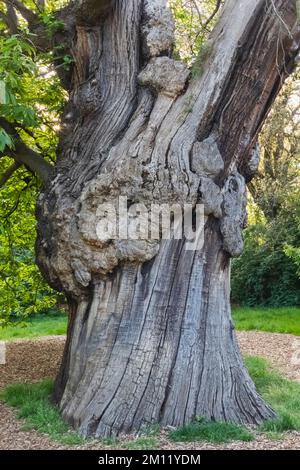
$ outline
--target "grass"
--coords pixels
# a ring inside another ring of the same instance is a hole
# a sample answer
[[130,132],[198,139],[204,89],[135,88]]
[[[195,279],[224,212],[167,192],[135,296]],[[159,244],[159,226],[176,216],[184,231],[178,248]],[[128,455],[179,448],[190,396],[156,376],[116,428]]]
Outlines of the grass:
[[[286,379],[270,367],[267,361],[262,358],[256,357],[246,357],[245,361],[251,376],[259,392],[263,397],[273,408],[277,412],[278,418],[275,420],[266,422],[258,428],[258,431],[267,432],[270,438],[276,438],[281,437],[283,432],[293,430],[300,431],[300,384],[296,382]],[[177,429],[169,433],[169,438],[174,441],[188,442],[205,441],[215,443],[227,443],[234,440],[245,441],[249,441],[254,439],[254,435],[244,426],[239,426],[231,423],[215,422],[210,422],[202,418],[200,418],[195,422]]]
[[141,431],[141,434],[131,441],[129,441],[121,447],[128,450],[149,450],[158,448],[159,444],[157,438],[160,432],[160,425],[151,425]]
[[117,437],[105,438],[100,441],[107,446],[114,446],[114,448],[118,447],[122,449],[131,450],[149,450],[158,448],[159,444],[157,438],[160,432],[160,425],[152,425],[143,429],[134,439],[126,441],[123,444]]
[[[296,335],[300,335],[300,307],[264,308],[240,307],[233,309],[233,317],[238,330],[257,330],[269,332],[288,333]],[[66,334],[67,318],[65,314],[59,312],[55,314],[39,315],[30,318],[26,321],[12,323],[7,326],[0,327],[0,340],[10,340],[20,338],[28,338],[52,335],[62,335]]]
[[292,430],[300,431],[300,383],[287,379],[271,368],[265,359],[256,357],[246,357],[245,361],[251,376],[254,381],[259,392],[267,402],[269,402],[278,415],[278,420],[266,422],[262,425],[261,430],[280,433],[285,431]]
[[127,450],[150,450],[158,448],[158,442],[156,438],[155,437],[147,436],[141,436],[131,441],[129,441],[122,445],[121,447]]
[[14,322],[6,326],[0,327],[0,340],[6,341],[21,338],[29,338],[53,335],[62,335],[66,334],[67,322],[67,315],[59,312],[55,314],[36,315],[23,322]]
[[[53,381],[47,380],[37,384],[29,385],[13,385],[6,388],[0,397],[11,406],[18,408],[18,417],[26,419],[26,429],[33,429],[47,434],[54,440],[70,445],[83,443],[85,441],[64,423],[55,407],[49,400],[53,385]],[[300,431],[300,384],[287,379],[272,369],[264,359],[255,357],[246,357],[246,364],[259,392],[278,414],[278,419],[264,423],[259,430],[263,432],[268,432],[270,437],[276,438],[284,432],[290,430]],[[294,307],[272,308],[234,308],[233,316],[238,330],[257,330],[300,335],[300,308]],[[196,422],[169,432],[169,439],[178,442],[205,441],[215,443],[225,443],[234,440],[250,441],[255,437],[246,427],[230,423],[212,422],[199,418]],[[8,340],[18,338],[28,338],[49,335],[61,335],[66,333],[67,316],[62,314],[51,314],[32,317],[25,323],[18,323],[0,329],[0,340]],[[134,440],[120,444],[122,448],[131,449],[154,449],[158,447],[157,435],[159,431],[158,426],[146,430]]]
[[[49,398],[53,389],[53,380],[46,380],[32,385],[17,384],[8,387],[0,394],[0,398],[9,405],[18,409],[18,417],[26,420],[25,429],[33,429],[46,434],[53,440],[69,445],[77,445],[86,442],[81,437],[67,426],[62,419],[56,407],[51,403]],[[258,430],[262,432],[268,432],[270,437],[276,438],[284,432],[290,430],[300,431],[300,384],[284,378],[270,367],[266,360],[256,357],[246,357],[246,364],[260,394],[268,401],[278,414],[278,419],[264,423]],[[235,440],[244,441],[254,440],[255,434],[244,426],[231,423],[217,422],[211,422],[199,417],[195,422],[169,432],[170,440],[178,442],[187,442],[204,441],[214,443],[227,443]],[[104,444],[114,446],[118,445],[122,448],[130,450],[138,449],[142,450],[159,448],[158,437],[160,430],[159,426],[150,426],[134,439],[123,443],[115,439],[103,441]]]
[[72,431],[62,419],[56,407],[50,402],[50,398],[53,388],[53,380],[48,379],[35,384],[18,384],[9,386],[0,394],[0,398],[9,405],[18,409],[18,418],[24,418],[26,423],[23,429],[28,430],[35,430],[48,435],[51,439],[67,445],[75,445],[84,443],[84,440],[76,432]]
[[300,335],[300,307],[263,308],[242,307],[233,309],[233,317],[237,330],[256,330],[268,332],[283,333],[287,333],[296,335]]
[[195,422],[177,429],[169,433],[169,438],[176,442],[187,442],[204,441],[212,443],[227,443],[235,440],[244,441],[250,441],[254,439],[254,435],[244,426],[237,425],[232,423],[218,422],[208,421],[202,417],[195,421]]
[[[66,445],[77,445],[84,444],[86,441],[66,424],[61,417],[58,410],[50,400],[54,384],[52,379],[47,379],[38,383],[32,384],[19,384],[8,386],[0,394],[0,399],[18,410],[17,418],[25,420],[24,430],[35,430],[41,433],[47,434],[51,439]],[[152,426],[142,431],[141,435],[130,441],[125,442],[123,445],[115,438],[108,438],[101,441],[104,445],[114,447],[118,445],[122,448],[130,450],[140,450],[155,449],[158,445],[156,437],[160,430],[159,426]]]

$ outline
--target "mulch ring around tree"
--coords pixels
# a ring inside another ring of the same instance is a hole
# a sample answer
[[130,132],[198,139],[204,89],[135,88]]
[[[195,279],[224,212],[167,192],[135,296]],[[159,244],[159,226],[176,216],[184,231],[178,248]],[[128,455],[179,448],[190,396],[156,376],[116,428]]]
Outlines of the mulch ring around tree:
[[[6,342],[6,365],[0,365],[0,388],[13,383],[33,383],[49,377],[55,377],[59,367],[65,342],[65,336],[54,336],[27,340],[18,340]],[[300,381],[299,361],[300,339],[292,335],[257,332],[238,332],[238,338],[243,354],[265,357],[272,364],[285,375],[291,379]],[[22,429],[24,422],[16,417],[17,411],[0,402],[0,449],[99,449],[112,449],[100,442],[90,442],[84,445],[70,447],[51,441],[47,436],[35,431],[26,431]],[[169,442],[166,431],[161,431],[158,441],[160,449],[198,450],[207,449],[300,449],[300,432],[288,432],[283,439],[277,440],[270,439],[261,434],[253,442],[236,442],[224,445],[215,445],[204,443],[193,443],[181,444]],[[124,437],[123,444],[128,440],[132,440],[132,437]]]

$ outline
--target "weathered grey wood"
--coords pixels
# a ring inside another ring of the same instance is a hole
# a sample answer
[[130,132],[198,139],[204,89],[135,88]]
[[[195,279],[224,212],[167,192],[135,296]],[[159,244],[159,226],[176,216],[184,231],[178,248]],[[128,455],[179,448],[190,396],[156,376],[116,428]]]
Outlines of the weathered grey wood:
[[[229,307],[228,261],[211,226],[207,231],[207,243],[212,244],[211,259],[204,262],[204,252],[186,252],[182,241],[164,242],[158,257],[142,267],[129,265],[117,271],[111,279],[101,280],[94,288],[94,293],[88,316],[84,322],[79,318],[81,339],[78,343],[78,335],[74,332],[70,353],[73,362],[70,366],[71,373],[60,401],[63,416],[85,435],[105,436],[118,433],[120,429],[127,431],[158,422],[165,424],[179,425],[191,420],[197,415],[206,416],[211,419],[229,420],[237,422],[258,422],[274,415],[258,396],[242,363],[234,336]],[[80,306],[82,313],[87,305]],[[202,294],[209,291],[208,297]]]
[[[87,25],[79,19],[73,46],[74,66],[70,102],[64,116],[59,158],[55,179],[45,187],[38,204],[39,236],[37,247],[39,264],[49,283],[67,294],[71,308],[68,339],[61,371],[56,384],[55,396],[64,417],[85,435],[106,436],[132,430],[157,421],[165,425],[178,425],[189,422],[198,415],[237,422],[256,423],[275,415],[258,395],[244,367],[236,341],[230,313],[230,257],[238,255],[242,249],[242,231],[245,220],[245,180],[249,175],[249,164],[259,129],[284,79],[291,70],[299,47],[299,32],[294,1],[228,0],[218,23],[209,41],[210,54],[203,66],[203,74],[191,79],[185,66],[171,59],[174,24],[166,1],[117,0],[108,6],[100,20]],[[126,196],[131,203],[142,203],[149,208],[152,203],[204,204],[206,220],[204,248],[200,251],[186,251],[186,240],[100,240],[97,234],[97,207],[104,202],[117,203],[119,196]]]

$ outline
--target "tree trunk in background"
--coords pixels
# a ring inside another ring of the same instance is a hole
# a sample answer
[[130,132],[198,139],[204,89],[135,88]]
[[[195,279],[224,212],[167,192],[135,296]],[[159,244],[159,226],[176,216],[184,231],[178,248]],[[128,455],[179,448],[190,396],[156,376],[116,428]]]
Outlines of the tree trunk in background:
[[[70,319],[67,342],[61,370],[56,383],[55,397],[64,417],[86,436],[107,436],[138,429],[152,423],[175,426],[190,422],[198,415],[211,419],[255,424],[275,416],[259,396],[243,364],[236,341],[230,310],[230,257],[239,255],[242,250],[242,232],[246,215],[245,181],[252,177],[257,163],[255,148],[258,132],[269,109],[286,76],[292,71],[299,46],[299,32],[294,1],[228,0],[217,25],[206,47],[207,56],[198,75],[191,79],[185,65],[172,59],[173,37],[173,22],[165,0],[120,0],[100,2],[85,0],[82,8],[96,9],[88,18],[79,8],[73,46],[74,68],[70,101],[64,115],[56,177],[40,196],[38,207],[39,233],[37,248],[39,265],[51,285],[67,294],[70,305]],[[152,203],[203,204],[206,218],[204,247],[198,251],[186,251],[186,240],[100,240],[97,236],[97,208],[104,202],[116,203],[120,196],[128,197],[129,205],[143,202],[149,209]]]

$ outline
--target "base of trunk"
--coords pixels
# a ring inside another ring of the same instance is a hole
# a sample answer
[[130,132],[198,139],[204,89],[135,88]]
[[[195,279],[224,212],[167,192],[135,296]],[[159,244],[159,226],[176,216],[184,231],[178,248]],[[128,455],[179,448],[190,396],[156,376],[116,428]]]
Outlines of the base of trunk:
[[84,301],[79,303],[71,315],[67,345],[61,371],[56,383],[55,397],[64,418],[85,436],[104,437],[139,429],[156,422],[164,425],[179,426],[190,422],[199,415],[213,420],[258,424],[264,420],[274,418],[274,413],[258,394],[243,364],[230,315],[229,293],[230,261],[221,248],[216,230],[210,229],[206,234],[205,251],[186,251],[184,241],[169,241],[163,243],[159,255],[153,260],[140,266],[126,264],[105,280],[95,281],[90,302]]

